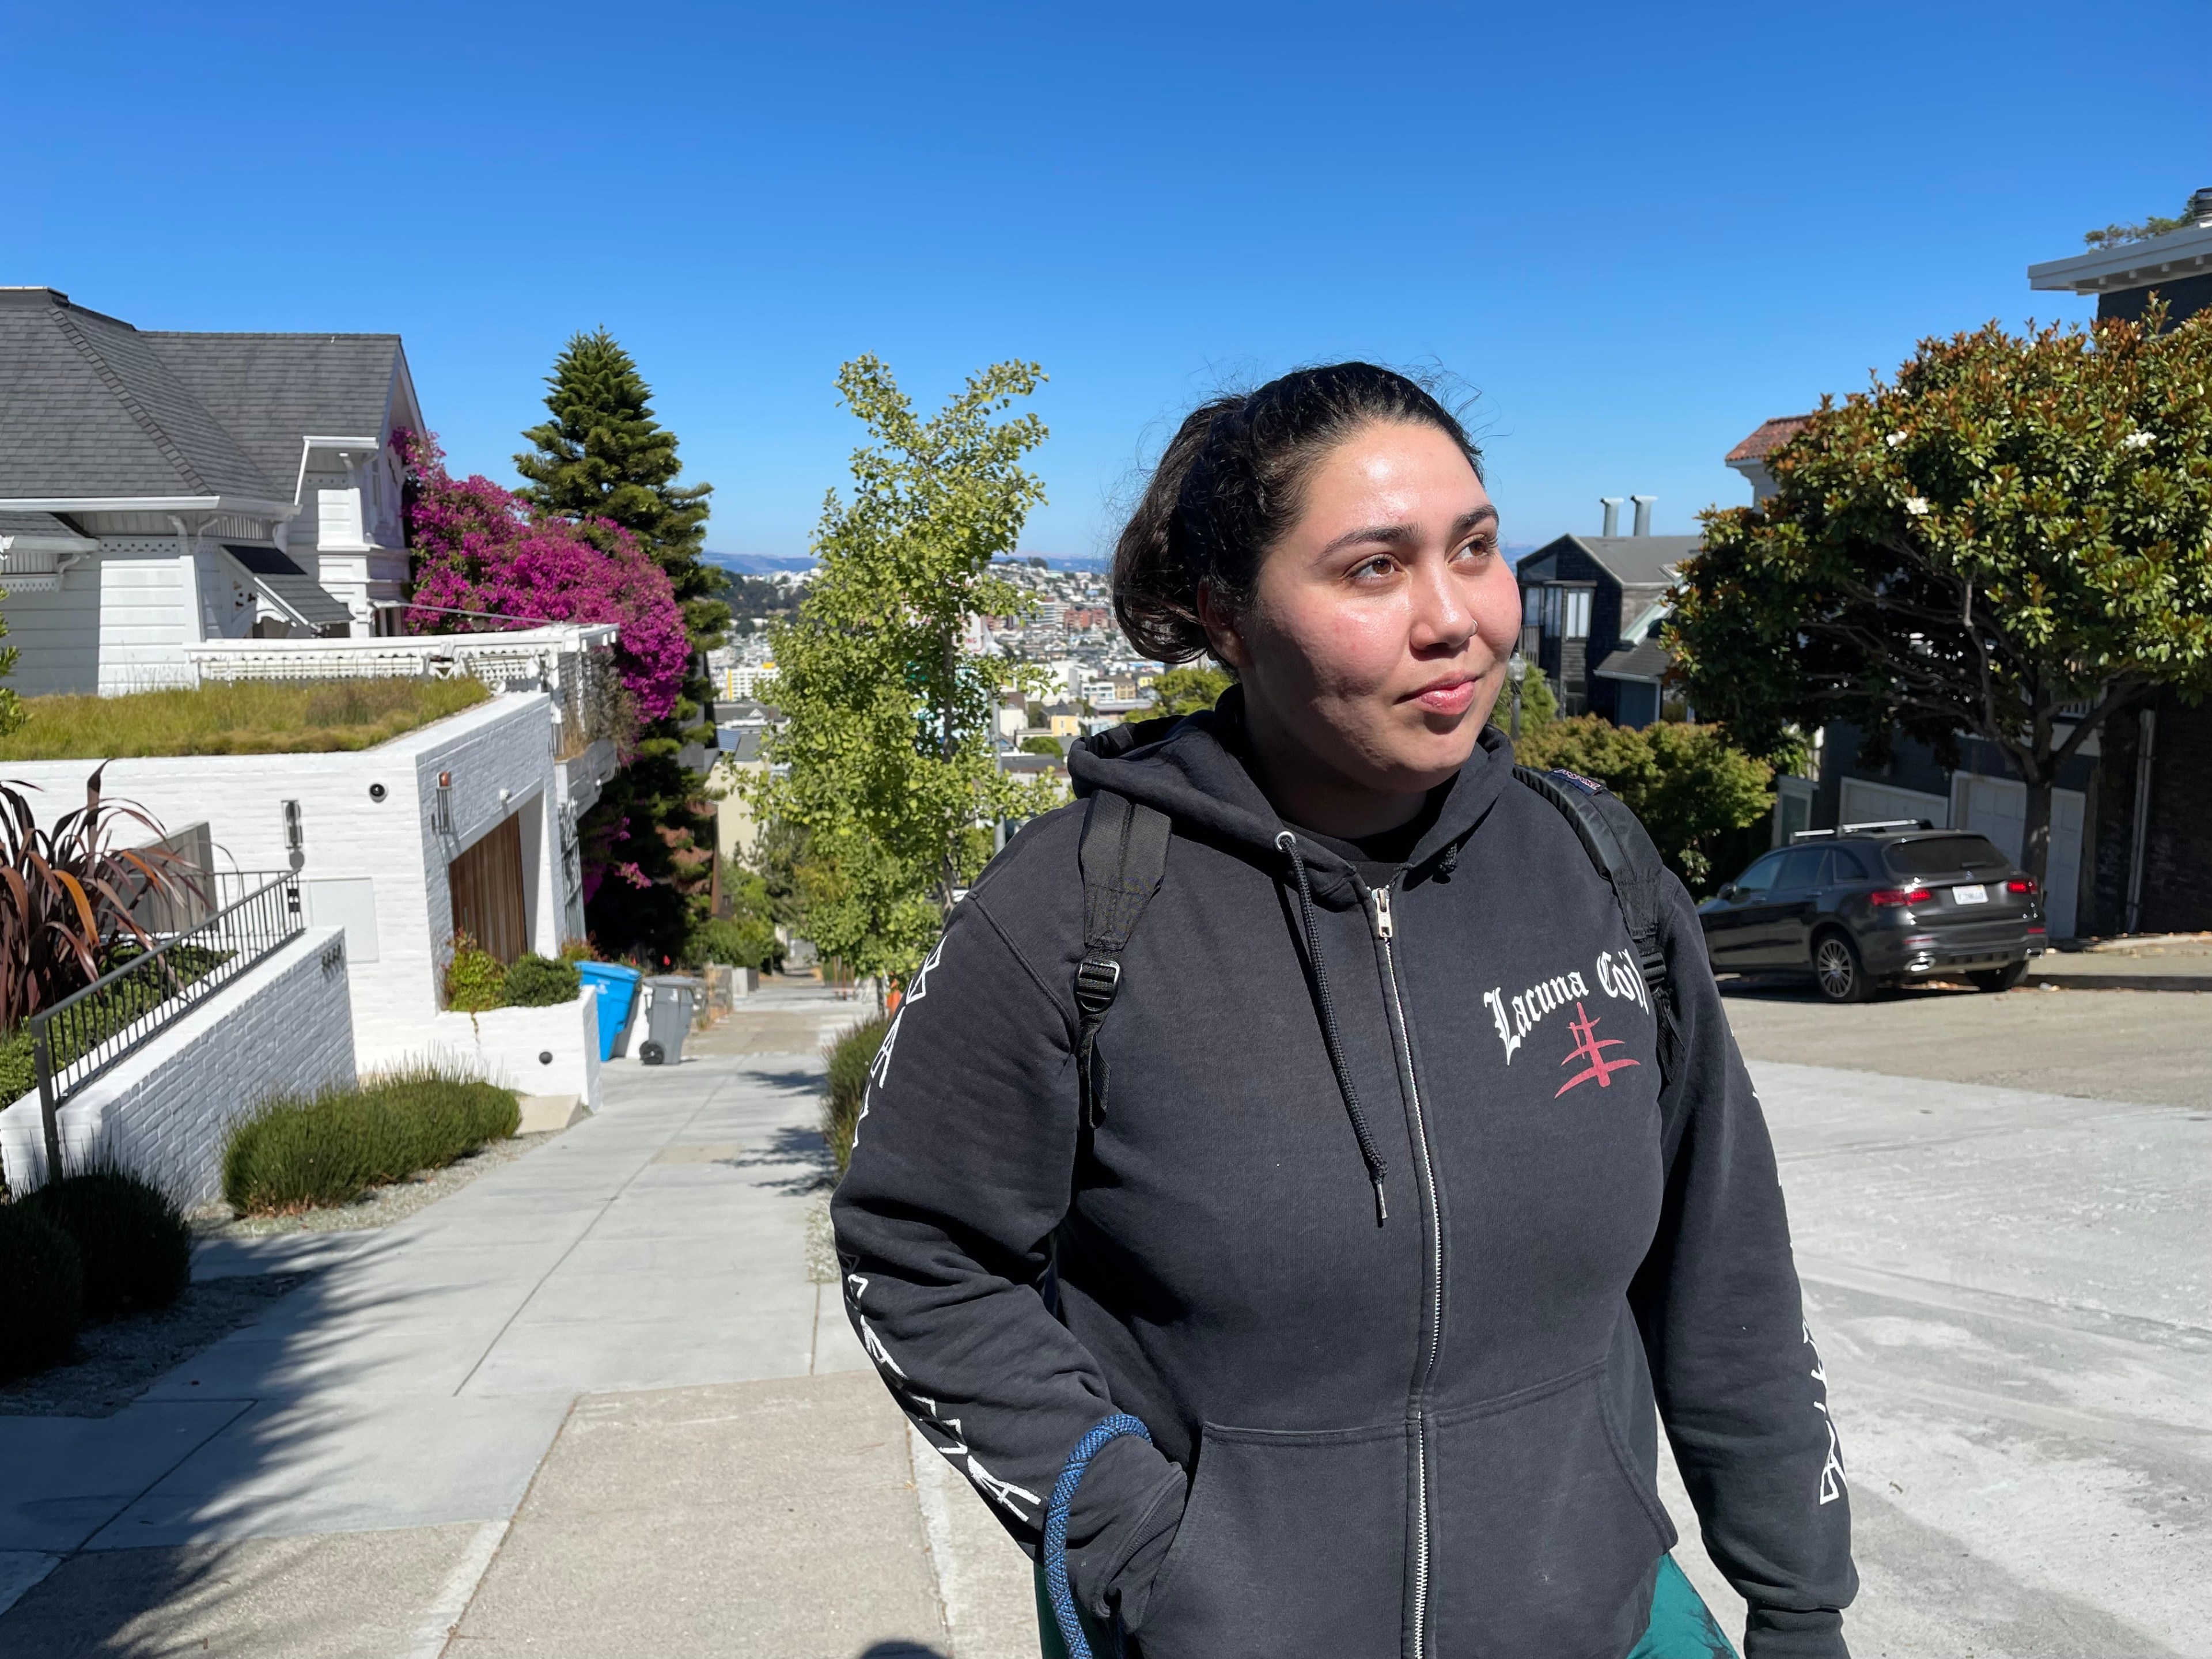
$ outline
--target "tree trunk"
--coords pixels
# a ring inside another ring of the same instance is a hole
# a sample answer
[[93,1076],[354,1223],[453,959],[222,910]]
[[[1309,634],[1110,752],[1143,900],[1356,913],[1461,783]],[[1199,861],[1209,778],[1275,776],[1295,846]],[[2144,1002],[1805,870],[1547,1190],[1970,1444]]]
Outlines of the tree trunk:
[[[2022,866],[2036,882],[2039,893],[2046,887],[2053,787],[2049,770],[2043,769],[2026,781],[2026,812],[2022,840]],[[2043,893],[2046,907],[2049,895]]]

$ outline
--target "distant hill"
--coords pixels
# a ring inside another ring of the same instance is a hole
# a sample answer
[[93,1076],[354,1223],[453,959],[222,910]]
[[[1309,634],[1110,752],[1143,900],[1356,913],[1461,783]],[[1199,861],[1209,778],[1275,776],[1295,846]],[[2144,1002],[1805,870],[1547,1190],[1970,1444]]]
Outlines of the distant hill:
[[748,575],[763,575],[783,572],[803,572],[812,568],[817,562],[811,556],[781,556],[758,554],[719,552],[708,550],[702,555],[706,562],[734,574]]
[[1103,573],[1110,567],[1110,558],[1105,556],[1074,556],[1024,551],[1012,556],[1002,556],[994,562],[1028,563],[1042,557],[1048,568],[1063,571]]

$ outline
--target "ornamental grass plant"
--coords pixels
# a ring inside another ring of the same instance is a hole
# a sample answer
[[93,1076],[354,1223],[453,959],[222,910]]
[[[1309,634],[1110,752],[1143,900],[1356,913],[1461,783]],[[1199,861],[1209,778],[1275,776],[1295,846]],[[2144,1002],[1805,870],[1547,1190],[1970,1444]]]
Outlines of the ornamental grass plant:
[[82,1315],[82,1269],[78,1250],[70,1237],[35,1206],[21,1201],[0,1204],[0,1382],[41,1370],[66,1356],[73,1346]]
[[75,1245],[82,1267],[82,1317],[87,1323],[169,1305],[190,1280],[191,1230],[179,1206],[157,1187],[122,1170],[94,1168],[34,1189],[22,1199],[21,1206],[38,1212],[66,1234]]
[[26,698],[23,727],[0,740],[0,762],[100,757],[107,758],[349,751],[367,749],[473,706],[491,694],[474,678],[441,679],[396,678],[298,681],[211,682],[193,689],[157,690],[117,696],[50,696]]
[[841,1179],[849,1163],[871,1068],[890,1025],[888,1018],[878,1017],[854,1027],[823,1049],[828,1063],[828,1091],[822,1115],[822,1133],[834,1157]]
[[232,1131],[223,1162],[223,1191],[226,1200],[241,1214],[276,1214],[349,1202],[368,1188],[448,1164],[492,1140],[512,1137],[520,1123],[517,1092],[425,1063],[372,1079],[361,1086],[271,1101]]

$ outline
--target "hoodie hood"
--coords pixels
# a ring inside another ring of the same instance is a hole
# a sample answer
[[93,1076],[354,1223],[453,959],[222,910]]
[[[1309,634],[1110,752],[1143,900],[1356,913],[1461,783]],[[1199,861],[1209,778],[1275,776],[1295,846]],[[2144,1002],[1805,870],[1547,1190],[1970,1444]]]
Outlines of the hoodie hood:
[[[1241,686],[1231,685],[1212,710],[1117,726],[1075,744],[1069,756],[1070,777],[1079,799],[1104,788],[1165,813],[1184,829],[1237,849],[1273,871],[1285,863],[1277,839],[1287,826],[1254,780],[1244,757],[1249,754]],[[1452,782],[1437,817],[1406,861],[1414,872],[1468,835],[1485,817],[1513,772],[1511,744],[1493,727],[1486,726],[1471,756]],[[1332,909],[1360,903],[1363,886],[1353,870],[1334,851],[1303,838],[1299,848],[1311,878],[1313,899]]]

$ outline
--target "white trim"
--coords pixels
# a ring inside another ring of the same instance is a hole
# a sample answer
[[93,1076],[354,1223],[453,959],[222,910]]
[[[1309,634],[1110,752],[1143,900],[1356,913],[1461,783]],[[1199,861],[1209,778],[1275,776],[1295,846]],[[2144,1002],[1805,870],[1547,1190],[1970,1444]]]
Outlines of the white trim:
[[0,511],[40,511],[52,513],[164,513],[191,512],[220,513],[289,519],[299,512],[297,504],[248,497],[217,495],[197,496],[0,498]]
[[2027,273],[2032,289],[2067,290],[2086,295],[2149,286],[2166,277],[2198,274],[2212,265],[2212,221],[2204,221],[2158,237],[2029,266]]

